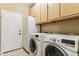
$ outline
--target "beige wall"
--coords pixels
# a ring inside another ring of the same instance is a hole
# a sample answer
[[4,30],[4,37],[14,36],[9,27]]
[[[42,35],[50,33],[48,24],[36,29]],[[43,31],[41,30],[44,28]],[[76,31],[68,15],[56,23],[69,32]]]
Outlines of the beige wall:
[[1,23],[2,25],[1,20],[1,15],[0,18],[0,53],[1,51],[1,25],[2,27]]
[[27,8],[28,7],[24,4],[14,3],[0,3],[0,10],[3,9],[14,11],[19,12],[26,12],[24,13],[29,14]]
[[74,33],[79,34],[79,19],[73,19],[75,20],[68,21],[64,21],[55,23],[51,23],[43,25],[42,24],[41,31],[43,32],[47,32],[54,33],[52,32],[59,33],[69,34],[73,34]]

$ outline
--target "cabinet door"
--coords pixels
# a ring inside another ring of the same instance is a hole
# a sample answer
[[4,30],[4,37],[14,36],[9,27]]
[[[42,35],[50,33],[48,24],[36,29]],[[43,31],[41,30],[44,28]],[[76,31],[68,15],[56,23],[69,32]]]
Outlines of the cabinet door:
[[36,19],[36,23],[40,23],[40,4],[38,2],[36,5],[35,3],[36,11],[35,10],[36,15],[35,17]]
[[31,16],[35,17],[35,4],[31,9]]
[[46,22],[47,22],[47,3],[41,3],[40,5],[41,11],[40,9],[41,13],[41,23]]
[[48,6],[48,21],[53,21],[54,19],[59,17],[59,4],[57,3],[49,3]]
[[60,4],[60,8],[61,12],[60,10],[61,14],[61,18],[63,16],[66,16],[74,14],[79,13],[79,3],[62,3]]

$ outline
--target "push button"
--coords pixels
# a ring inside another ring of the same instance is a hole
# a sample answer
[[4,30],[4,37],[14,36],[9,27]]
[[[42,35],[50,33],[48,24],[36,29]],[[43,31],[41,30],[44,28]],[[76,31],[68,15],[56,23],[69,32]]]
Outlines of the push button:
[[53,41],[56,42],[56,38],[53,38]]

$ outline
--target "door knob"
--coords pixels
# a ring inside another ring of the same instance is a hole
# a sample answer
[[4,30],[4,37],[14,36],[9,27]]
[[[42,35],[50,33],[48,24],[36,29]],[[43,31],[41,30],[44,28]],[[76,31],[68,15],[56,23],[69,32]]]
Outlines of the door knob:
[[21,35],[21,30],[19,30],[19,35]]
[[18,34],[21,35],[21,33]]

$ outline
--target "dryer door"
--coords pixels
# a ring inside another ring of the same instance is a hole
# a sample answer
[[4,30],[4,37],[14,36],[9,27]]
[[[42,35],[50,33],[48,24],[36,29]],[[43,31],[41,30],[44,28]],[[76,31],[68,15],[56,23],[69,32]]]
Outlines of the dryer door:
[[52,45],[54,46],[50,45],[46,47],[45,52],[45,56],[63,56],[67,55],[62,49],[57,46]]
[[30,42],[30,50],[33,55],[36,55],[38,51],[38,47],[37,42],[33,39],[31,39]]

